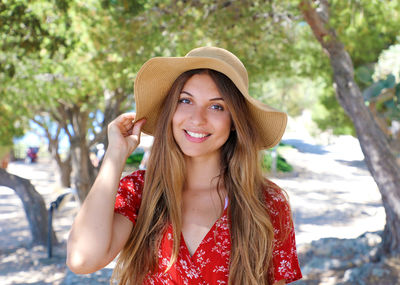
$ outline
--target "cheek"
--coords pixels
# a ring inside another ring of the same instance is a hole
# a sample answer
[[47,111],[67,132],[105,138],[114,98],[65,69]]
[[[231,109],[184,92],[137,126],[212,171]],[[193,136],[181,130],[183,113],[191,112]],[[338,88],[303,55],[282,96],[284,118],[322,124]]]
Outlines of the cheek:
[[181,128],[181,125],[184,119],[184,115],[182,111],[178,108],[175,112],[172,119],[172,130],[175,140],[176,138],[176,136]]
[[176,113],[175,113],[172,119],[172,131],[175,138],[178,123],[178,119],[176,115]]
[[228,115],[221,118],[218,119],[220,120],[216,120],[219,122],[219,129],[228,136],[231,130],[232,126],[232,121],[230,115]]
[[172,124],[173,128],[174,128],[179,125],[182,120],[182,112],[177,109],[174,114],[172,120]]

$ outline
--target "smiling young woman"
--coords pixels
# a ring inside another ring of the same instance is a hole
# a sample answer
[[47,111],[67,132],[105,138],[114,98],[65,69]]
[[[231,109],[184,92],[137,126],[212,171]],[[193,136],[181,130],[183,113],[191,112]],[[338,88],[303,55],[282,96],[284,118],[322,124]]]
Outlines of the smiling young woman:
[[[120,253],[112,278],[121,284],[285,284],[302,278],[296,253],[294,231],[289,205],[282,190],[261,175],[260,150],[274,146],[281,138],[286,125],[286,115],[251,98],[248,92],[247,71],[238,58],[226,50],[212,47],[196,48],[183,58],[154,58],[145,63],[138,74],[135,83],[135,94],[137,114],[123,114],[111,123],[108,130],[109,146],[98,177],[74,222],[69,239],[67,265],[76,273],[90,273],[102,268]],[[140,130],[155,136],[147,171],[137,171],[119,181],[126,157],[136,148],[140,138]]]

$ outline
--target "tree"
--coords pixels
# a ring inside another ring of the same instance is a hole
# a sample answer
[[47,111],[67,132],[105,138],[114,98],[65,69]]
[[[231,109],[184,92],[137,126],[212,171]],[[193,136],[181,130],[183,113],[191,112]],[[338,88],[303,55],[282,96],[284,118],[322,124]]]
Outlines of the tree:
[[382,249],[384,254],[393,255],[400,255],[400,168],[396,162],[396,158],[391,151],[388,141],[376,123],[371,113],[365,105],[361,91],[354,78],[354,70],[353,63],[345,47],[340,40],[336,30],[332,26],[330,19],[329,5],[327,0],[315,1],[310,1],[304,0],[300,2],[300,8],[315,37],[329,56],[337,98],[340,104],[353,121],[368,168],[377,184],[382,195],[382,199],[386,214],[386,223],[383,236]]
[[[42,197],[35,189],[29,180],[20,177],[9,173],[3,169],[0,168],[0,186],[5,186],[14,190],[22,202],[29,225],[32,237],[32,245],[47,245],[48,225],[48,216],[44,201]],[[51,231],[53,244],[57,243],[56,235],[53,230]]]
[[[42,16],[34,11],[36,11],[50,7],[41,5],[44,2],[36,1],[9,1],[0,3],[0,35],[1,41],[0,48],[1,52],[0,57],[0,92],[2,103],[6,105],[12,112],[15,118],[9,125],[27,126],[28,120],[32,118],[38,111],[35,104],[36,99],[25,95],[33,92],[29,90],[32,86],[31,82],[27,85],[22,85],[19,81],[20,77],[24,78],[27,82],[31,75],[38,73],[36,67],[39,66],[42,59],[60,57],[65,57],[73,44],[66,39],[55,32],[54,25],[60,22],[54,15],[49,14],[45,22]],[[58,1],[48,10],[60,13],[58,18],[62,18],[65,24],[64,29],[68,30],[68,19],[63,12],[68,8],[68,0],[64,1]],[[12,140],[13,135],[8,136]],[[48,145],[53,147],[54,143]]]
[[[329,3],[331,7],[330,12],[331,13],[329,23],[337,32],[341,42],[345,45],[347,51],[352,59],[354,70],[354,78],[361,90],[364,90],[374,83],[371,78],[375,66],[382,51],[398,42],[398,32],[400,28],[400,14],[396,11],[400,10],[399,1],[370,1],[366,0],[354,1],[342,1],[330,0]],[[316,115],[317,125],[323,129],[331,129],[334,133],[341,134],[355,134],[353,124],[337,101],[331,87],[333,85],[330,68],[325,67],[319,70],[327,83],[321,102],[322,108],[326,111]],[[313,40],[308,36],[307,38],[312,42]],[[316,51],[316,55],[321,53]]]
[[[14,190],[22,202],[29,225],[32,237],[32,244],[39,244],[44,245],[47,243],[48,225],[48,219],[46,207],[43,198],[35,189],[29,180],[20,177],[9,173],[0,167],[0,186],[5,186]],[[12,139],[23,134],[23,130],[22,125],[18,126],[17,121],[17,116],[10,110],[9,106],[5,105],[0,105],[0,146],[12,146]],[[57,244],[57,240],[54,231],[52,231],[53,238],[53,242]]]
[[[89,158],[89,150],[94,144],[104,141],[107,124],[123,110],[127,107],[122,105],[131,94],[131,86],[127,87],[131,74],[124,74],[124,69],[110,71],[104,66],[115,66],[114,69],[119,68],[118,63],[109,53],[100,58],[95,46],[96,42],[89,35],[93,26],[99,31],[106,32],[101,29],[105,14],[100,8],[97,2],[78,3],[69,1],[12,1],[2,6],[1,20],[6,24],[4,29],[5,39],[1,47],[9,57],[4,57],[3,70],[8,71],[3,73],[3,86],[0,91],[5,101],[17,112],[21,113],[21,118],[32,119],[43,128],[49,141],[49,150],[59,167],[63,185],[69,188],[71,170],[73,174],[74,187],[78,189],[81,200],[85,198],[95,177],[95,170]],[[61,132],[69,138],[70,151],[66,159],[62,160],[59,154],[58,145]],[[22,45],[30,48],[21,49]],[[107,71],[114,72],[107,75]],[[99,14],[94,13],[99,9]]]
[[[44,39],[53,39],[48,49],[52,50],[62,44],[58,39],[52,37],[40,24],[40,19],[31,14],[25,12],[27,8],[27,2],[23,1],[10,1],[6,3],[0,1],[0,51],[0,94],[1,98],[0,113],[0,145],[12,145],[12,141],[14,137],[22,135],[26,126],[27,118],[23,115],[28,106],[20,105],[16,108],[14,103],[18,101],[11,97],[13,92],[7,92],[13,89],[12,82],[16,72],[19,71],[19,62],[22,57],[27,57],[39,51],[41,47],[49,44]],[[47,244],[48,227],[47,212],[43,198],[35,189],[29,181],[18,176],[10,174],[5,169],[0,169],[0,185],[13,189],[21,200],[27,217],[32,235],[32,244]],[[57,241],[54,232],[52,232],[54,244]]]

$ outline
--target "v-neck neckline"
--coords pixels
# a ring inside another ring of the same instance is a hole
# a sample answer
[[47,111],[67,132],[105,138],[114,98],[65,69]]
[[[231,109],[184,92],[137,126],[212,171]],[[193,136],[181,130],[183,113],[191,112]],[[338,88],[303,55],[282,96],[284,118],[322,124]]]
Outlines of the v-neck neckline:
[[222,218],[227,214],[227,208],[226,206],[223,212],[220,216],[214,223],[207,233],[203,238],[194,252],[192,256],[188,248],[182,232],[181,233],[181,244],[184,248],[188,257],[193,263],[195,257],[202,246],[204,241],[214,232],[217,225],[221,219]]

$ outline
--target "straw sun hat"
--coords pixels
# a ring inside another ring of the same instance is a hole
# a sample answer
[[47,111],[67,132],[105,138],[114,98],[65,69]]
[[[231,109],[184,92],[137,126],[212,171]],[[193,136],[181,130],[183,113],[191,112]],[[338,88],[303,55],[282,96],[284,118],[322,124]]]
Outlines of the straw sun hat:
[[146,117],[146,123],[143,127],[142,132],[153,135],[164,100],[171,86],[178,76],[184,72],[189,70],[206,68],[218,71],[228,76],[245,97],[249,109],[258,130],[261,134],[264,144],[261,146],[266,149],[275,146],[280,140],[284,132],[288,115],[260,102],[250,96],[248,92],[248,76],[247,71],[242,62],[233,54],[225,49],[214,47],[201,47],[192,50],[184,57],[156,57],[149,60],[142,66],[137,75],[134,86],[134,91],[136,106],[136,117],[135,121]]

